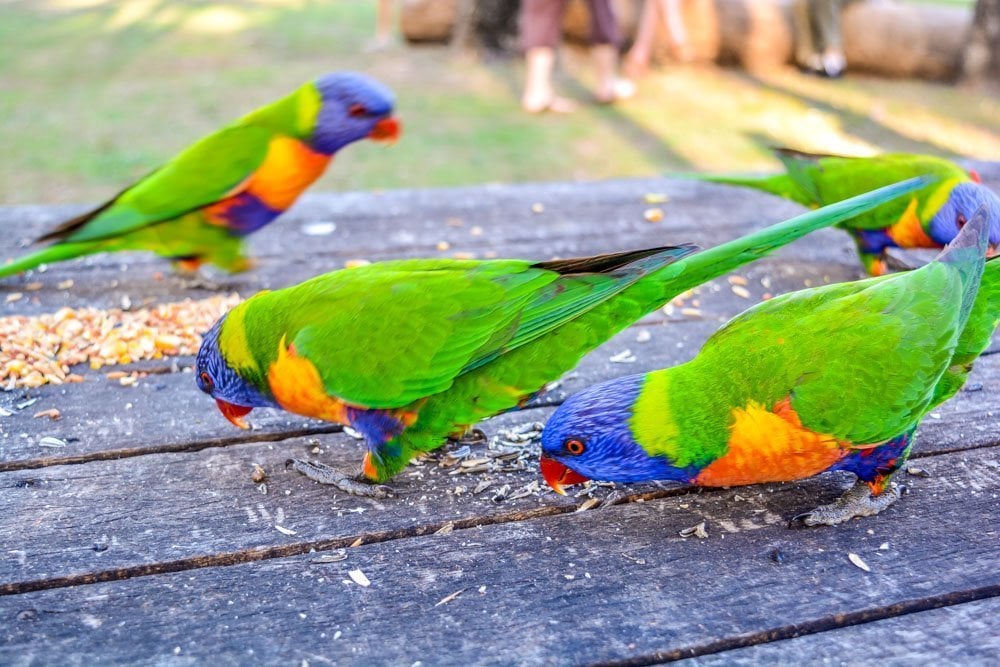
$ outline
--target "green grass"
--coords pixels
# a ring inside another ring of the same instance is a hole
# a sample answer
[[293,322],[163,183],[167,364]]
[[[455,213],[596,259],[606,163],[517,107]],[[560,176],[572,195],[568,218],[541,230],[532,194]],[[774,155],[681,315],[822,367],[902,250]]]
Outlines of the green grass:
[[[317,187],[321,189],[368,189],[537,180],[597,179],[696,169],[761,169],[774,165],[766,147],[774,143],[828,151],[912,150],[989,158],[1000,155],[1000,101],[940,84],[852,77],[840,82],[821,81],[784,70],[762,77],[708,67],[669,67],[643,80],[638,98],[612,108],[586,106],[571,116],[527,116],[516,104],[522,69],[519,61],[484,64],[457,57],[445,47],[398,47],[379,53],[364,52],[374,23],[372,3],[364,0],[233,0],[221,3],[187,0],[9,0],[0,4],[0,193],[0,203],[93,201],[110,195],[198,137],[327,70],[358,69],[371,73],[397,91],[404,138],[391,148],[362,143],[343,152]],[[584,54],[566,51],[559,87],[585,102],[589,66]]]

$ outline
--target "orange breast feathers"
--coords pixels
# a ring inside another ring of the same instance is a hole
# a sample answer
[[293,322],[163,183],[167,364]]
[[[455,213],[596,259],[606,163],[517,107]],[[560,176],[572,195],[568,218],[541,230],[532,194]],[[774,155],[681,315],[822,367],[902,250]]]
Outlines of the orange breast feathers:
[[278,359],[268,368],[268,382],[272,393],[281,407],[293,413],[348,425],[347,410],[349,404],[328,395],[318,372],[314,365],[307,359],[297,356],[293,347],[287,347],[283,336],[278,347]]
[[816,433],[804,427],[787,397],[776,404],[772,410],[753,402],[732,411],[733,422],[730,428],[730,436],[726,453],[703,469],[694,480],[695,484],[707,486],[730,486],[800,479],[812,476],[827,469],[850,451],[850,444],[828,435]]
[[941,246],[927,235],[922,226],[917,213],[918,200],[914,197],[899,220],[886,230],[887,235],[901,248],[936,248]]
[[277,137],[271,140],[265,160],[249,179],[245,187],[245,191],[255,196],[270,208],[281,211],[290,207],[297,197],[323,173],[331,159],[331,156],[315,152],[302,142],[288,137]]

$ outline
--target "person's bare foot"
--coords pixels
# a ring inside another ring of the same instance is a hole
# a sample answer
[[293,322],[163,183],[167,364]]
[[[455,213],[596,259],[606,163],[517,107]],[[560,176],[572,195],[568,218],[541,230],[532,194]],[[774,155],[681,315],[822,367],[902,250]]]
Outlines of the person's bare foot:
[[522,99],[522,107],[527,113],[536,114],[547,112],[562,114],[575,112],[578,107],[577,103],[570,99],[554,95],[554,96],[538,100],[534,99]]
[[618,101],[631,98],[636,94],[636,86],[631,80],[623,78],[616,78],[611,84],[607,84],[601,87],[595,94],[595,99],[598,104],[612,104]]

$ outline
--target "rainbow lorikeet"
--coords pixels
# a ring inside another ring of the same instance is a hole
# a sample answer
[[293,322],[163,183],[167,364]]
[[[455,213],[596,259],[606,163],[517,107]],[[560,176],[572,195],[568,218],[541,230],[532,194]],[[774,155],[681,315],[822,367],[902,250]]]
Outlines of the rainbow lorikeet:
[[[364,435],[368,447],[361,480],[385,481],[400,470],[419,452],[433,450],[481,419],[515,408],[570,369],[588,352],[631,323],[686,290],[743,265],[810,232],[857,214],[919,185],[919,178],[772,226],[699,254],[687,245],[555,261],[418,259],[384,262],[332,272],[284,289],[258,294],[229,311],[206,334],[196,360],[198,388],[215,398],[220,411],[234,424],[246,428],[243,417],[255,407],[279,407],[292,412],[349,425]],[[353,493],[382,495],[385,491],[316,463],[297,461],[294,467],[312,478]]]
[[934,156],[910,154],[885,154],[872,157],[849,157],[810,154],[786,149],[779,149],[775,152],[786,168],[786,173],[763,176],[699,175],[700,179],[755,188],[813,207],[826,205],[899,180],[923,174],[939,177],[919,190],[839,225],[850,233],[855,241],[862,264],[869,275],[884,275],[889,269],[888,248],[942,248],[958,234],[959,211],[970,209],[973,203],[986,199],[989,252],[994,255],[1000,243],[1000,197],[980,183],[976,172],[967,172],[951,161]]
[[359,73],[330,73],[306,84],[284,98],[256,110],[216,132],[199,140],[156,170],[95,209],[67,221],[36,240],[54,244],[0,268],[0,279],[47,263],[105,251],[146,250],[173,260],[178,269],[192,271],[206,261],[232,273],[250,268],[250,262],[245,256],[243,238],[279,217],[313,181],[321,175],[337,150],[360,139],[393,140],[399,135],[399,123],[392,115],[394,100],[392,93],[381,84]]
[[788,293],[748,309],[714,334],[691,362],[667,369],[615,379],[589,388],[568,399],[551,417],[542,435],[542,476],[560,494],[564,485],[595,479],[623,482],[670,480],[701,486],[729,486],[802,479],[829,470],[853,471],[859,480],[840,500],[797,517],[807,525],[840,523],[853,517],[876,514],[898,498],[898,491],[889,481],[910,454],[915,430],[925,414],[960,389],[975,359],[986,349],[1000,320],[1000,257],[985,263],[986,221],[983,208],[964,211],[970,220],[937,260],[910,272]]

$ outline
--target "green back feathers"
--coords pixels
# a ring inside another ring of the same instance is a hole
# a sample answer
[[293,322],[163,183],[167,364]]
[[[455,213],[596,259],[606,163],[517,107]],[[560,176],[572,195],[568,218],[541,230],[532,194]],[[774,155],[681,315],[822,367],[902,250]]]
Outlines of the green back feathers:
[[266,391],[266,372],[276,359],[282,339],[316,367],[329,394],[353,404],[376,408],[399,408],[445,390],[460,376],[534,341],[615,296],[648,273],[694,250],[690,246],[628,253],[576,261],[534,264],[518,260],[399,260],[334,272],[286,289],[259,295],[233,309],[222,329],[219,346],[227,362],[260,390]]
[[774,194],[810,207],[824,206],[899,181],[918,176],[930,177],[925,185],[910,195],[888,203],[869,213],[848,221],[842,226],[871,229],[889,226],[898,221],[914,198],[918,200],[917,216],[925,224],[946,200],[951,190],[957,183],[971,181],[969,175],[956,164],[946,159],[928,155],[894,153],[868,157],[849,157],[813,154],[778,148],[776,154],[786,169],[784,174],[761,176],[719,175],[704,176],[704,180],[754,188]]
[[307,82],[285,97],[252,111],[239,120],[235,125],[260,127],[268,130],[274,134],[280,134],[307,141],[313,132],[322,103],[321,95],[313,82]]

